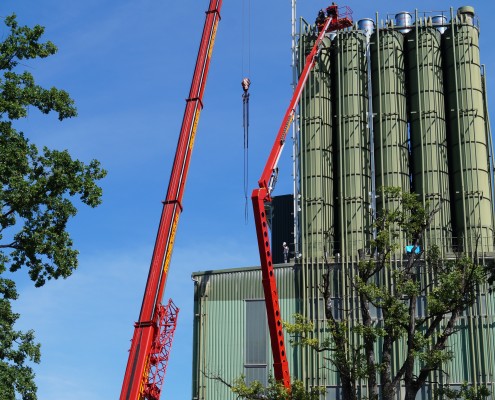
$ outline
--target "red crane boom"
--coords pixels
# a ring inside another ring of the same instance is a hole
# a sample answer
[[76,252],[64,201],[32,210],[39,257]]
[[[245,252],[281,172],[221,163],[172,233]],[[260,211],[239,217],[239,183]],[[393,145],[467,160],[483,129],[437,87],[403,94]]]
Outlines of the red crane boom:
[[163,208],[139,318],[136,323],[121,393],[120,400],[138,400],[145,399],[145,390],[152,361],[153,347],[161,330],[158,329],[163,292],[165,287],[178,220],[182,209],[182,198],[200,113],[203,106],[202,100],[207,77],[222,4],[222,0],[211,0],[208,9],[205,22],[193,77],[181,128],[166,197],[163,203]]
[[327,15],[318,26],[320,32],[311,51],[306,58],[305,65],[283,119],[261,177],[258,182],[259,187],[252,191],[252,200],[260,257],[263,285],[272,352],[274,361],[274,371],[275,379],[282,382],[289,390],[291,386],[289,369],[286,354],[279,303],[278,294],[273,268],[272,255],[269,238],[268,225],[264,204],[271,201],[271,193],[276,182],[278,173],[277,165],[284,146],[287,134],[294,117],[299,100],[310,73],[314,66],[321,42],[326,32],[333,31],[351,26],[352,22],[348,17],[340,18],[337,6],[333,5],[327,8]]

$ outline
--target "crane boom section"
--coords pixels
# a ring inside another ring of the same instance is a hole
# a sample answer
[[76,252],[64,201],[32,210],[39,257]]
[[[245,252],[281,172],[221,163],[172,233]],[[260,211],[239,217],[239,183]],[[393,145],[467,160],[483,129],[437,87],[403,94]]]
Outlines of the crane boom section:
[[189,94],[187,100],[166,197],[163,203],[163,207],[154,249],[138,322],[136,323],[121,393],[120,400],[144,400],[143,389],[149,370],[149,357],[153,341],[158,332],[157,311],[161,302],[165,286],[179,218],[182,208],[182,199],[200,113],[203,106],[202,100],[206,82],[222,4],[222,0],[211,0],[208,9]]
[[316,55],[318,54],[320,45],[326,32],[327,32],[332,22],[332,18],[327,18],[323,28],[320,32],[311,51],[307,56],[305,60],[305,65],[302,71],[290,102],[284,116],[269,156],[259,181],[258,180],[259,187],[268,189],[268,196],[273,188],[271,182],[276,170],[280,156],[283,150],[287,134],[295,115],[297,105],[301,97],[304,88],[311,71],[314,67]]
[[277,165],[284,146],[287,134],[295,115],[297,105],[301,97],[302,93],[311,71],[315,64],[316,57],[319,51],[320,45],[326,32],[349,26],[353,23],[348,18],[338,19],[337,6],[331,6],[333,13],[327,17],[320,27],[319,33],[312,49],[306,58],[304,67],[288,107],[286,111],[267,161],[258,184],[260,188],[253,190],[252,199],[262,274],[262,278],[270,337],[274,364],[274,375],[276,380],[282,382],[285,387],[290,390],[291,385],[290,378],[290,373],[287,360],[277,288],[274,273],[272,255],[269,238],[268,223],[264,205],[271,200],[271,195],[278,173]]

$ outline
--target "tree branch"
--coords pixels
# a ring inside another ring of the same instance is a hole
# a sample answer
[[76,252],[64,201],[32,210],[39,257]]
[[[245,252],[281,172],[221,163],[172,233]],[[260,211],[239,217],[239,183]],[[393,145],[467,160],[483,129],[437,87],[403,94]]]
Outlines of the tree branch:
[[13,241],[15,242],[13,242],[9,244],[0,244],[0,248],[10,248],[17,249],[19,248],[17,244],[17,242]]

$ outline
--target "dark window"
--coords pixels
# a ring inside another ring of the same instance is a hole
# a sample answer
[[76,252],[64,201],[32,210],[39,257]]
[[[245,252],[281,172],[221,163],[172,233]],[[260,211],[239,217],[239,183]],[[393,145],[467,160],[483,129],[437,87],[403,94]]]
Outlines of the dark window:
[[426,296],[422,295],[421,295],[416,298],[416,317],[421,318],[425,317],[426,301]]
[[267,337],[268,339],[266,312],[265,304],[264,300],[246,300],[246,337],[245,360],[244,365],[246,380],[248,384],[256,380],[261,382],[262,384],[267,385]]
[[340,400],[342,397],[342,391],[340,386],[328,386],[327,389],[326,393],[325,400]]

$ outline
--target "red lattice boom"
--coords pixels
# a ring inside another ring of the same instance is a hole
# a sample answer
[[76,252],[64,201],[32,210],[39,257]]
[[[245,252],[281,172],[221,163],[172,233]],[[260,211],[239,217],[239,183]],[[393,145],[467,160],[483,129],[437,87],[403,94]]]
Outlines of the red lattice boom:
[[177,322],[177,318],[179,310],[170,299],[166,306],[159,304],[158,312],[157,333],[148,359],[149,367],[148,379],[143,388],[143,398],[147,400],[159,400],[161,391],[163,385],[167,366],[172,345],[173,338]]

